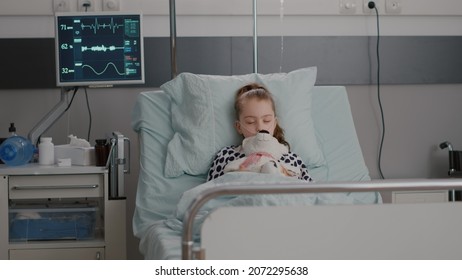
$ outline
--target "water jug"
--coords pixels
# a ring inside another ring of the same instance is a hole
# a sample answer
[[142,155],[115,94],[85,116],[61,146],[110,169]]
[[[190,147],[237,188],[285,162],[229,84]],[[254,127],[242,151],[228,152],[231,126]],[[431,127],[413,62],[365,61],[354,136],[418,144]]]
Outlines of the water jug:
[[31,142],[27,139],[21,136],[15,135],[6,139],[0,146],[0,159],[6,164],[10,166],[17,166],[26,164],[31,161],[35,149]]

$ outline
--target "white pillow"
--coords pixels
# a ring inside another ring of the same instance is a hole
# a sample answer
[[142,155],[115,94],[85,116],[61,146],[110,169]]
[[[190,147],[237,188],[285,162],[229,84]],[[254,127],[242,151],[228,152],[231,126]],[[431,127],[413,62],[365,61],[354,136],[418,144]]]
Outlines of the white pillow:
[[285,132],[286,140],[290,143],[291,151],[299,155],[310,168],[321,166],[325,164],[325,160],[316,140],[315,132],[311,116],[311,91],[316,81],[317,67],[309,67],[287,73],[267,74],[252,74],[236,76],[199,75],[188,73],[182,73],[172,80],[162,85],[161,89],[171,96],[172,127],[174,131],[174,135],[168,145],[164,172],[166,177],[176,177],[184,174],[197,175],[206,174],[215,155],[221,148],[231,145],[240,145],[243,136],[238,135],[234,127],[235,118],[234,107],[234,100],[237,89],[253,81],[262,84],[271,92],[275,101],[278,120]]

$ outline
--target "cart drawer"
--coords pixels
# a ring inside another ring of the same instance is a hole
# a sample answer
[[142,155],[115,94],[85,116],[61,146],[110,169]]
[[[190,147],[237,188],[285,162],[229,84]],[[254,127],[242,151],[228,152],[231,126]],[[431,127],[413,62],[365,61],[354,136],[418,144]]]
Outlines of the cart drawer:
[[104,259],[105,252],[103,247],[99,248],[98,247],[94,248],[72,248],[42,249],[9,249],[9,259],[12,260],[91,260]]
[[80,174],[76,175],[43,175],[21,176],[9,176],[9,198],[14,199],[52,198],[59,198],[66,197],[70,198],[79,197],[102,197],[104,192],[103,188],[104,184],[104,176],[100,174]]
[[98,208],[92,207],[70,208],[46,208],[45,207],[35,209],[31,208],[19,209],[9,209],[9,241],[27,241],[62,240],[87,240],[95,238],[95,225],[97,220]]

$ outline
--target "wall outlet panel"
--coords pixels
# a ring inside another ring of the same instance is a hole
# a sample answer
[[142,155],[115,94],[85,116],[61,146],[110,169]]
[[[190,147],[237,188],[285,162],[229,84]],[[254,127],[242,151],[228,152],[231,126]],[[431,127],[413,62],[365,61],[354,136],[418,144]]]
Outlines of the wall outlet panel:
[[120,0],[103,0],[102,3],[102,10],[105,11],[119,11],[120,9]]
[[70,12],[71,8],[70,7],[70,0],[53,0],[53,11],[56,12]]
[[[79,11],[95,11],[95,1],[93,0],[78,0],[78,4],[77,9]],[[87,7],[85,7],[85,4],[89,4],[89,6]]]
[[388,14],[401,14],[402,10],[402,1],[400,0],[386,0],[385,3],[385,12]]
[[[370,9],[368,6],[369,2],[371,2],[371,0],[363,0],[363,14],[368,15],[376,14],[375,13],[375,9]],[[379,13],[380,14],[382,14],[384,5],[383,4],[384,1],[382,0],[374,0],[375,6],[376,6]]]
[[351,14],[349,15],[355,14],[357,13],[358,3],[358,1],[356,0],[340,0],[339,5],[339,10],[340,14]]

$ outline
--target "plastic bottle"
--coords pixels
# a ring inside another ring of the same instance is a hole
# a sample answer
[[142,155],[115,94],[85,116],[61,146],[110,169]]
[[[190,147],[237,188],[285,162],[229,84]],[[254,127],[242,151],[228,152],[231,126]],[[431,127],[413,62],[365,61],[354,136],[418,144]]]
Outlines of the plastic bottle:
[[13,122],[10,125],[9,131],[12,135],[4,141],[0,146],[0,157],[4,163],[10,166],[17,166],[27,164],[31,160],[34,153],[34,147],[31,142],[27,139],[21,136],[16,135],[16,129]]
[[10,123],[9,131],[11,135],[12,136],[16,136],[16,128],[14,124],[15,123]]
[[50,137],[41,137],[40,140],[40,144],[38,145],[39,155],[39,164],[42,165],[54,165],[54,145],[52,142],[52,138]]
[[95,146],[96,160],[96,166],[106,166],[107,161],[110,147],[107,141],[107,139],[97,139],[95,140],[96,144]]

